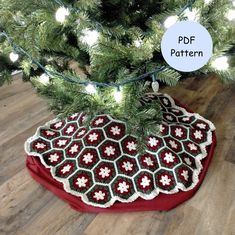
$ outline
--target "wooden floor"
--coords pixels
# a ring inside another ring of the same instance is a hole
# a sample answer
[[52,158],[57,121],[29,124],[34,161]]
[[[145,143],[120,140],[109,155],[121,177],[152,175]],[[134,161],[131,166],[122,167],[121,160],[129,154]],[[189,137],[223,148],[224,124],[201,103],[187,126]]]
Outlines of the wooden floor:
[[41,234],[45,235],[60,234],[66,235],[73,234],[100,235],[106,234],[117,235],[124,235],[129,234],[138,235],[142,234],[155,235],[161,234],[166,235],[175,234],[184,235],[203,235],[207,234],[214,235],[235,235],[235,103],[235,84],[228,87],[223,85],[213,76],[199,78],[193,78],[182,81],[177,87],[164,89],[166,92],[188,105],[194,110],[214,122],[217,128],[218,145],[207,175],[199,191],[193,198],[177,208],[168,212],[151,212],[108,214],[92,214],[80,213],[73,210],[66,204],[33,180],[29,175],[25,167],[25,154],[23,148],[24,141],[35,132],[36,128],[54,117],[47,109],[46,102],[37,96],[29,83],[23,83],[20,79],[16,79],[10,86],[0,87],[0,234],[23,234],[36,235]]

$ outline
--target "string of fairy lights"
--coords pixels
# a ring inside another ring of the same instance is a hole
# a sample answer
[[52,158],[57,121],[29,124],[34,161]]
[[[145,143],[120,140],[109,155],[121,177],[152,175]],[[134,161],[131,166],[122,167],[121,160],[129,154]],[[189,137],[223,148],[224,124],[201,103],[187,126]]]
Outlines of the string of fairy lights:
[[[50,71],[36,60],[22,48],[14,43],[10,36],[5,32],[1,32],[0,36],[5,36],[8,41],[14,50],[8,55],[10,59],[14,64],[20,57],[21,54],[29,58],[33,64],[35,64],[45,72],[39,77],[39,81],[46,86],[50,81],[50,77],[56,76],[73,83],[77,83],[85,86],[86,93],[93,94],[97,93],[97,87],[114,87],[113,96],[117,103],[121,102],[122,98],[122,86],[134,82],[146,79],[147,76],[152,76],[152,87],[155,88],[157,87],[156,74],[164,70],[166,67],[159,67],[152,71],[146,73],[138,77],[127,79],[119,83],[103,83],[86,80],[80,80],[77,78],[53,71]],[[167,29],[179,21],[181,16],[182,16],[189,20],[194,21],[198,21],[200,18],[200,10],[192,7],[195,0],[189,0],[188,2],[177,15],[172,15],[166,18],[163,23],[163,26]],[[97,44],[99,39],[99,32],[93,29],[86,28],[82,30],[81,38],[79,38],[82,43],[86,44],[91,47]],[[58,23],[63,24],[65,23],[71,12],[71,9],[64,6],[60,0],[56,0],[54,1],[60,5],[55,14],[55,19]],[[229,69],[228,56],[221,56],[216,58],[211,62],[211,66],[215,69],[221,71]],[[231,0],[231,9],[228,10],[225,17],[230,21],[235,20],[235,0]],[[135,40],[133,43],[137,48],[141,46],[143,42],[140,40]],[[209,4],[214,0],[204,0],[204,4],[207,5]]]
[[19,58],[19,54],[18,53],[22,54],[28,57],[32,62],[32,63],[36,65],[44,71],[44,72],[39,78],[39,80],[42,84],[47,85],[50,81],[50,76],[55,77],[59,77],[63,79],[72,83],[76,83],[82,85],[86,86],[85,87],[86,92],[90,94],[96,94],[97,92],[97,87],[113,87],[115,88],[113,94],[114,98],[116,102],[120,103],[122,99],[122,91],[121,87],[127,84],[143,80],[147,77],[150,76],[152,77],[152,86],[156,93],[157,91],[156,86],[157,88],[156,74],[165,69],[166,67],[164,66],[157,68],[151,71],[141,75],[137,77],[126,79],[118,83],[105,83],[86,80],[80,80],[76,77],[70,76],[54,71],[49,70],[39,62],[36,60],[28,53],[21,47],[14,43],[12,39],[6,32],[2,32],[1,34],[0,32],[0,37],[2,36],[6,37],[6,38],[13,48],[14,51],[9,54],[9,56],[12,62],[16,62]]

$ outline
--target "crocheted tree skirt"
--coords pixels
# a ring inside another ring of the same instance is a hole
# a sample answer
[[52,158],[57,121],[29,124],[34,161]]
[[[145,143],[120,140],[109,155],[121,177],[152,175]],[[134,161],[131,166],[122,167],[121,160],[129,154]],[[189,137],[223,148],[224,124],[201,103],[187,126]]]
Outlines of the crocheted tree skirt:
[[136,138],[126,134],[126,124],[107,115],[97,115],[92,121],[88,129],[83,126],[85,113],[77,113],[63,120],[55,119],[38,128],[36,134],[25,142],[25,150],[28,156],[26,164],[33,178],[67,202],[76,210],[92,212],[111,211],[169,210],[193,196],[202,182],[211,160],[216,142],[214,125],[209,121],[185,107],[164,93],[150,96],[152,102],[159,99],[163,112],[163,121],[160,127],[160,134],[147,137],[146,142],[146,151],[140,155],[137,150]]

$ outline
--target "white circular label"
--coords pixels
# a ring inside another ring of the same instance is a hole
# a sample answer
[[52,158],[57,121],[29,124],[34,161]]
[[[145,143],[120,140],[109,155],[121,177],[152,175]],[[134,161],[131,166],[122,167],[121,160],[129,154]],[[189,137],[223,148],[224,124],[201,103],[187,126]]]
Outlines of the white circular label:
[[179,71],[185,72],[189,72],[197,70],[204,66],[208,61],[212,55],[213,48],[213,44],[212,39],[207,29],[200,24],[196,22],[192,21],[182,21],[175,24],[168,29],[163,36],[161,44],[161,51],[163,56],[165,60],[170,66]]

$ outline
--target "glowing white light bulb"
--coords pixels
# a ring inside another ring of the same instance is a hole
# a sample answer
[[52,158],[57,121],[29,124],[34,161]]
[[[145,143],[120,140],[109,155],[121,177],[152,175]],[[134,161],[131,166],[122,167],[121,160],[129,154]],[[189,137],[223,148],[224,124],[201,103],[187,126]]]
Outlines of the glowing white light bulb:
[[59,7],[56,12],[55,16],[56,20],[57,21],[61,23],[63,23],[66,19],[66,18],[69,14],[69,10],[67,8],[63,7]]
[[45,73],[44,73],[39,77],[38,81],[44,85],[50,84],[49,83],[50,79],[48,75]]
[[204,0],[205,4],[210,4],[212,1],[213,0]]
[[118,103],[120,103],[121,102],[123,97],[122,92],[120,89],[116,89],[113,94],[114,96],[115,101]]
[[227,16],[228,20],[230,20],[231,21],[235,19],[235,10],[234,9],[230,9],[227,13],[226,18]]
[[178,20],[178,16],[174,15],[176,16],[169,16],[164,22],[164,27],[167,28],[168,28],[175,24]]
[[78,19],[75,21],[77,25],[80,25],[81,21],[82,20]]
[[95,94],[97,91],[95,86],[91,84],[88,84],[86,87],[86,89],[87,93],[91,94]]
[[198,11],[200,11],[194,8],[191,10],[188,8],[184,11],[184,15],[189,19],[187,20],[193,21],[197,21],[198,19]]
[[12,62],[15,62],[19,59],[19,55],[17,53],[13,52],[12,51],[9,55],[9,57]]
[[142,40],[135,40],[134,43],[135,47],[137,47],[137,48],[141,47],[142,43],[143,44]]
[[218,70],[227,70],[229,67],[228,58],[225,56],[221,56],[223,57],[219,57],[217,58],[211,63],[212,67]]
[[83,36],[80,37],[81,42],[84,43],[89,44],[87,45],[92,46],[96,44],[98,40],[99,36],[99,32],[95,31],[97,30],[84,29],[82,32]]

